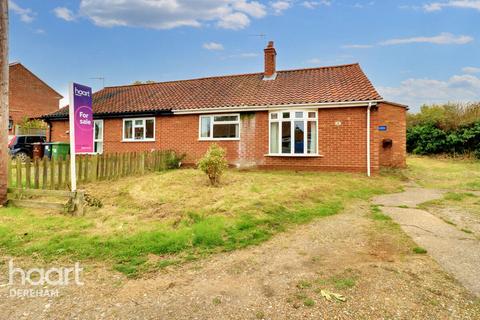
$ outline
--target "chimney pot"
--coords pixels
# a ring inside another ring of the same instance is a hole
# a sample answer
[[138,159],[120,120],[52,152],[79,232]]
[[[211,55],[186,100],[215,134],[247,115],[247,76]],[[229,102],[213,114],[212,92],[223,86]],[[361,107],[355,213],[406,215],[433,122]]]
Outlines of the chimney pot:
[[264,50],[265,57],[264,66],[264,80],[274,80],[276,76],[276,51],[274,47],[274,43],[273,41],[269,41],[267,46]]

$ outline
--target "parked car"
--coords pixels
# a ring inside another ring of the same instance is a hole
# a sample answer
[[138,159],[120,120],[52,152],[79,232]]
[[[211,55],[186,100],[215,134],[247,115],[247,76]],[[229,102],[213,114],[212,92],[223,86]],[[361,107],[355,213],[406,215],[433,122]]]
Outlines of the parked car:
[[46,136],[30,135],[15,135],[10,141],[8,146],[10,155],[15,158],[23,162],[29,158],[33,158],[33,143],[46,143]]

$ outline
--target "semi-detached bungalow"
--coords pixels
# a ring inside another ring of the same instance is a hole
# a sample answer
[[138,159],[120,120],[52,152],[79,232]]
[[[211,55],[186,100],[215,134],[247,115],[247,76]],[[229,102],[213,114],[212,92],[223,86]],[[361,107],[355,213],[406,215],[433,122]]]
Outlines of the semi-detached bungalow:
[[[377,172],[381,166],[405,167],[406,147],[406,106],[384,101],[375,89],[358,64],[280,71],[276,71],[276,51],[271,41],[265,50],[265,70],[261,73],[221,76],[179,81],[108,87],[93,94],[93,107],[95,123],[95,135],[94,139],[96,152],[113,153],[170,149],[186,155],[185,164],[194,164],[206,151],[211,143],[215,142],[226,149],[229,163],[239,167],[251,167],[367,172]],[[50,141],[68,141],[68,107],[42,117],[51,125]]]

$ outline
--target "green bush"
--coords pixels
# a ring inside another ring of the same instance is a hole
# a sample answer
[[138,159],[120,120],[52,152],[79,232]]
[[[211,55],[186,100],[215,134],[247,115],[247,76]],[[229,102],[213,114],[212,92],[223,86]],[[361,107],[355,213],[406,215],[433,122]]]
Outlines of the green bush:
[[426,155],[429,154],[435,154],[444,152],[446,147],[446,138],[447,136],[445,132],[434,125],[430,123],[426,124],[418,125],[407,129],[407,151],[416,154]]
[[168,153],[166,157],[166,165],[167,169],[176,169],[180,167],[181,165],[182,160],[186,157],[186,154],[177,155],[174,151],[172,151]]
[[205,155],[198,161],[197,165],[199,169],[206,173],[212,186],[219,183],[219,179],[227,168],[228,164],[226,158],[225,159],[226,151],[222,148],[216,144],[212,144],[209,148]]
[[443,105],[423,106],[420,113],[414,114],[408,116],[407,140],[407,151],[411,153],[424,155],[443,154],[461,155],[468,154],[472,154],[480,159],[480,104],[460,105]]

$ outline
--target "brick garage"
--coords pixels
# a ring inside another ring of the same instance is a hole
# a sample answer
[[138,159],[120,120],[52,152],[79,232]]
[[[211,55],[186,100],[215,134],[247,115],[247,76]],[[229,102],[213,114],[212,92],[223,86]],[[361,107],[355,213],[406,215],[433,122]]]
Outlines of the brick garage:
[[[226,149],[229,163],[239,167],[252,167],[363,172],[367,172],[367,110],[370,109],[370,169],[375,174],[381,166],[405,167],[405,155],[406,106],[383,101],[357,64],[333,67],[280,71],[275,70],[276,53],[272,43],[265,50],[265,73],[219,77],[151,84],[114,87],[107,88],[94,94],[94,119],[103,119],[103,153],[112,153],[157,150],[173,150],[186,156],[184,163],[193,164],[205,153],[211,143],[215,142]],[[68,141],[68,109],[63,109],[45,117],[51,124],[51,141]],[[137,131],[147,137],[146,120],[150,121],[150,141],[126,141],[125,131],[136,132],[132,127],[135,119],[143,119],[145,125]],[[217,115],[227,120],[238,115],[238,124],[217,123],[208,115]],[[233,135],[228,140],[215,138],[215,127],[222,132]],[[274,115],[284,117],[283,113],[292,118],[273,120]],[[215,139],[202,140],[205,133]],[[305,117],[296,121],[297,113]],[[278,122],[280,129],[270,122]],[[226,132],[232,127],[235,132]]]
[[54,112],[58,110],[60,99],[63,97],[19,62],[10,64],[9,69],[9,118],[13,121],[12,128],[8,133],[13,134],[14,126],[21,123],[24,118],[32,118],[39,117],[45,114]]

